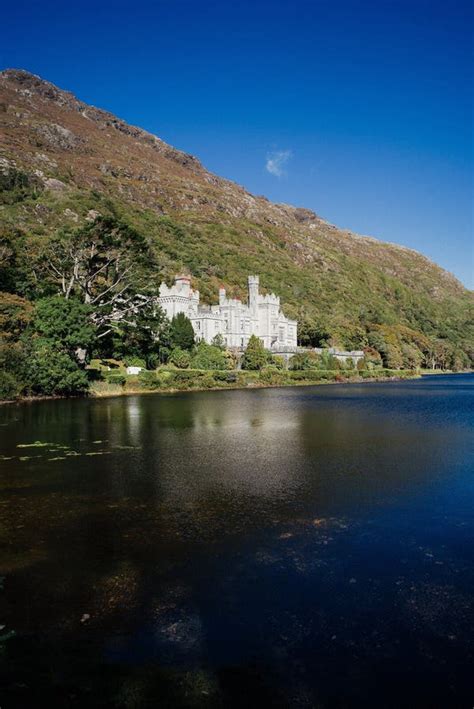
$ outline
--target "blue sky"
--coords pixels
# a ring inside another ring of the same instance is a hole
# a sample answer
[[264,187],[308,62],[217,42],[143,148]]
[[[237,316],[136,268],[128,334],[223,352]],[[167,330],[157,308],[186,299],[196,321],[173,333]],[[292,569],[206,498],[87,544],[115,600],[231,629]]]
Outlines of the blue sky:
[[334,224],[418,249],[455,274],[469,287],[474,287],[473,178],[473,3],[463,0],[291,0],[285,2],[212,0],[99,1],[70,3],[16,0],[3,8],[1,21],[0,66],[28,69],[77,94],[82,100],[112,111],[132,123],[144,127],[179,148],[197,155],[209,169],[273,200],[308,207]]

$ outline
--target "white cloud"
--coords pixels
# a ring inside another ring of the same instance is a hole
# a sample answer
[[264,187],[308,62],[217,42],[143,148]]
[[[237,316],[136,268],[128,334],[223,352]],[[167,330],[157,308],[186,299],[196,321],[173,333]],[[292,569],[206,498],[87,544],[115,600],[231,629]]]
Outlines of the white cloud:
[[282,177],[285,173],[284,167],[292,156],[291,150],[282,150],[278,151],[275,151],[267,154],[266,161],[266,170],[271,174],[277,177]]

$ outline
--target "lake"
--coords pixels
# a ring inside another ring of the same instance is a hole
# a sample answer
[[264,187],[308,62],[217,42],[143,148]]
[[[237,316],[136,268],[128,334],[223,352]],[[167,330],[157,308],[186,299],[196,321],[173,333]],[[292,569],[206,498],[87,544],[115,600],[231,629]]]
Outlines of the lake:
[[474,375],[441,375],[403,382],[134,396],[105,399],[48,401],[0,407],[1,460],[0,649],[1,708],[42,706],[193,707],[473,707],[474,473]]

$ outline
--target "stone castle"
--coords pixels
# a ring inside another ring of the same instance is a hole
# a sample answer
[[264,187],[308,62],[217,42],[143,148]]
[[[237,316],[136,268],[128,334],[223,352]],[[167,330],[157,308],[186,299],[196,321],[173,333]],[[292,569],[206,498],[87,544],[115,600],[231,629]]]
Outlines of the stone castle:
[[197,340],[203,340],[210,343],[216,335],[221,335],[228,348],[245,348],[251,335],[257,335],[267,349],[277,351],[296,351],[297,343],[297,322],[286,317],[280,309],[280,298],[274,294],[263,295],[259,293],[259,276],[248,276],[248,303],[243,303],[238,299],[227,298],[225,288],[219,288],[219,305],[200,305],[199,292],[191,288],[190,276],[177,275],[171,288],[164,283],[160,285],[158,302],[169,319],[179,313],[183,313],[191,320]]

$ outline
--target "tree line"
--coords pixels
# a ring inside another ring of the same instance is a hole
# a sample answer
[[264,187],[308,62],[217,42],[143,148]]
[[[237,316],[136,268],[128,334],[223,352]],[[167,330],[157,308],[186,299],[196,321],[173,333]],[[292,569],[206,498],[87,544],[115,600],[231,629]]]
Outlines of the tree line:
[[[196,343],[191,322],[183,315],[178,315],[170,323],[156,303],[161,273],[155,251],[143,235],[115,216],[98,216],[80,228],[61,230],[51,238],[29,239],[26,254],[24,234],[0,233],[0,398],[6,399],[21,395],[70,395],[86,392],[91,377],[86,368],[91,358],[114,359],[152,369],[167,362],[179,368],[212,369],[231,369],[236,366],[235,357],[227,351],[220,335],[212,344]],[[433,339],[405,326],[369,323],[356,344],[364,347],[366,366],[383,366],[390,369],[426,367],[460,369],[472,366],[474,352],[457,348],[448,341]],[[265,351],[258,338],[252,337],[242,360],[243,368],[283,367],[284,363]],[[300,344],[311,346],[337,344],[326,327],[303,317],[299,325]],[[315,367],[315,359],[297,357],[291,366],[295,368]],[[334,362],[325,362],[328,369],[337,368]]]

